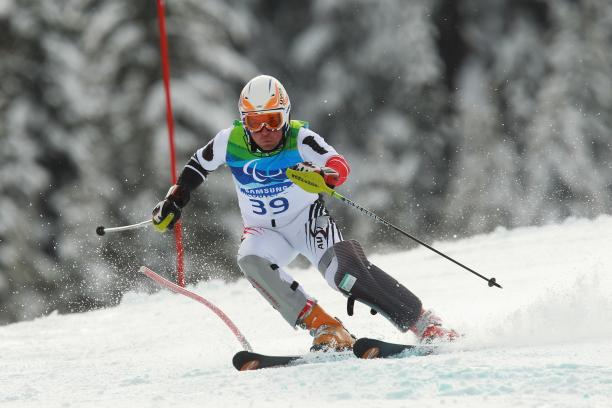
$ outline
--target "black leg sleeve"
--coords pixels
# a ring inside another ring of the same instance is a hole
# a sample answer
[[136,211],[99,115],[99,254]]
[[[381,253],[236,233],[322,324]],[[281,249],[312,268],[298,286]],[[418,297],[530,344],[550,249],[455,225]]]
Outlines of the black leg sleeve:
[[335,284],[343,294],[367,305],[384,316],[402,331],[406,331],[417,322],[422,306],[420,299],[395,279],[378,267],[368,261],[360,244],[354,240],[350,240],[337,243],[333,247],[338,264],[338,268],[334,278]]

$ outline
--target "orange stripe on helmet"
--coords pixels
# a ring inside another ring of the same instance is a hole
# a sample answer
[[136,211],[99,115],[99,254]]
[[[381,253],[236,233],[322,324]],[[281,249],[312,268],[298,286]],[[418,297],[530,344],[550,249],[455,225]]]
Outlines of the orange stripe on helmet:
[[241,105],[241,110],[246,111],[255,111],[256,109],[254,105],[249,102],[246,98],[242,97],[240,101]]
[[271,109],[279,107],[280,98],[280,94],[281,92],[278,86],[278,84],[273,84],[275,85],[275,89],[274,96],[270,98],[264,107],[264,109]]

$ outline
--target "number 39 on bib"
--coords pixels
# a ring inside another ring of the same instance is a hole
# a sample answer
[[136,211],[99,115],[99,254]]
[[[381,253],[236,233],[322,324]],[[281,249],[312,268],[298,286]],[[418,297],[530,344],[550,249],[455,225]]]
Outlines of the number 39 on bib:
[[253,199],[248,199],[251,203],[253,213],[259,215],[264,215],[270,213],[275,214],[280,214],[288,210],[289,206],[289,202],[286,198],[282,197],[278,197],[271,200],[267,203],[261,200]]

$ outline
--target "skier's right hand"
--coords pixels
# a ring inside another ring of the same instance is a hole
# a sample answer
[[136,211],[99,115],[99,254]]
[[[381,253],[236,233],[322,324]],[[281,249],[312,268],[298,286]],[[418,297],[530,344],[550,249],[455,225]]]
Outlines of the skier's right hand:
[[165,199],[157,204],[152,211],[152,222],[154,227],[158,232],[162,233],[169,229],[172,229],[175,224],[180,218],[181,214],[181,210],[175,202],[169,199]]
[[318,173],[323,177],[325,182],[328,187],[333,188],[338,184],[339,175],[338,171],[332,168],[328,167],[320,167],[310,162],[302,162],[290,167],[294,170],[303,172],[307,173],[310,172],[314,172]]

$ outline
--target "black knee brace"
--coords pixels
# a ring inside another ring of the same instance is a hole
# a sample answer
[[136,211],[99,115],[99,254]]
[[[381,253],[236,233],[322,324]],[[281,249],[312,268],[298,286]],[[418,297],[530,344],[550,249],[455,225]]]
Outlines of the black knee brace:
[[375,265],[369,262],[360,244],[354,240],[338,242],[329,249],[330,253],[323,257],[319,266],[320,272],[325,273],[336,257],[337,267],[334,277],[334,281],[339,291],[349,298],[349,310],[351,307],[351,301],[356,300],[365,304],[374,311],[382,314],[403,332],[407,331],[418,319],[422,307],[421,300],[396,280]]

